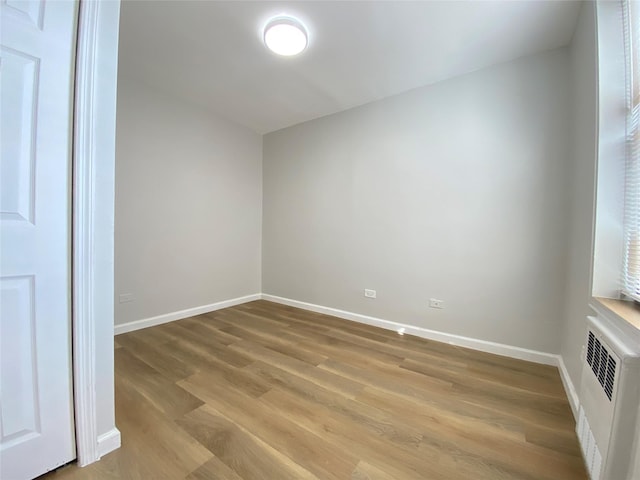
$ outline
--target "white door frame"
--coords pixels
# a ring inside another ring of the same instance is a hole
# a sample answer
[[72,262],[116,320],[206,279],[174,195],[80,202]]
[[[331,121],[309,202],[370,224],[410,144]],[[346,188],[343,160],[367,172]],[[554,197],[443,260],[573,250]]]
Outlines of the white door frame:
[[72,321],[74,401],[77,459],[79,467],[98,461],[101,456],[120,446],[120,434],[115,425],[114,405],[113,334],[114,313],[113,300],[114,274],[113,270],[115,134],[115,119],[118,37],[120,0],[80,0],[78,24],[75,85],[73,178],[72,196],[73,210],[73,278]]

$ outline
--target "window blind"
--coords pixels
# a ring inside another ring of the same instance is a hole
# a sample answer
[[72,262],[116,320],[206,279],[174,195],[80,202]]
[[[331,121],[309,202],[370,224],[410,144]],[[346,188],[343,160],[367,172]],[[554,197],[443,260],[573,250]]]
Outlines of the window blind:
[[624,238],[623,293],[635,300],[640,301],[640,6],[638,2],[626,0],[623,6],[624,17],[625,49],[627,72],[627,106],[626,157],[624,195],[625,199],[624,208]]

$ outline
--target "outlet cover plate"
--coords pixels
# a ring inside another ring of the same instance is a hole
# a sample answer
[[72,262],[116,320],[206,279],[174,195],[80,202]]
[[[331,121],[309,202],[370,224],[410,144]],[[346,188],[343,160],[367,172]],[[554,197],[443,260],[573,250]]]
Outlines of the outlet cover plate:
[[434,298],[430,298],[429,305],[430,308],[441,309],[445,308],[444,307],[444,301],[439,299]]
[[133,294],[129,293],[124,293],[126,294],[120,294],[119,297],[119,303],[125,303],[132,302],[134,298]]

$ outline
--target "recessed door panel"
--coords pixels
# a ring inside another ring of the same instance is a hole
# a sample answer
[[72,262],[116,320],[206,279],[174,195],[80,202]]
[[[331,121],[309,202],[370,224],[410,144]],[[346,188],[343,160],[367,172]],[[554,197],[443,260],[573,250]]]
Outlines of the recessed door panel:
[[3,14],[5,11],[7,15],[11,15],[14,20],[25,22],[41,30],[43,25],[44,2],[39,0],[2,0]]
[[38,387],[36,352],[36,337],[34,303],[34,279],[31,275],[22,277],[5,277],[0,280],[0,351],[1,373],[0,383],[2,392],[8,392],[3,397],[1,416],[1,432],[0,441],[4,447],[26,440],[40,433]]
[[2,46],[0,53],[2,71],[0,78],[0,92],[11,92],[11,95],[4,95],[0,104],[0,120],[2,127],[0,135],[0,152],[2,160],[0,174],[0,218],[4,220],[14,220],[34,223],[34,200],[35,182],[34,173],[36,145],[35,110],[37,94],[38,59],[26,54]]

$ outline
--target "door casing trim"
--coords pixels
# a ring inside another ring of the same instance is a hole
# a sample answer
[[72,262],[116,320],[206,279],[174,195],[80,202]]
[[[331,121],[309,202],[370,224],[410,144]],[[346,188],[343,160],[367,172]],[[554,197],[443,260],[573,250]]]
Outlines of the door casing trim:
[[[115,165],[115,110],[117,75],[117,56],[120,1],[106,1],[86,0],[79,3],[75,81],[72,206],[72,330],[74,403],[77,461],[79,466],[84,466],[99,460],[101,456],[120,446],[120,433],[115,426],[113,390],[113,357],[100,358],[101,352],[113,352],[113,252],[114,200],[113,177]],[[110,321],[110,335],[104,335],[105,327]],[[100,425],[109,424],[105,431],[100,432]]]

